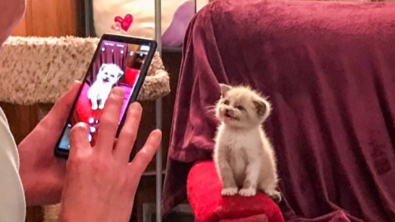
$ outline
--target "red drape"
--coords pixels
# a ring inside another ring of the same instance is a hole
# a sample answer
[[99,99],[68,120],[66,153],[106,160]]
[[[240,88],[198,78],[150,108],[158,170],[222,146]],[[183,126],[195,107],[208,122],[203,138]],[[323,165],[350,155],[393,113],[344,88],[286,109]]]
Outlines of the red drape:
[[268,96],[273,105],[273,113],[265,124],[265,128],[275,148],[280,176],[280,187],[285,199],[279,205],[287,221],[318,221],[389,222],[395,221],[395,16],[395,4],[387,3],[292,2],[263,1],[259,0],[243,1],[232,1],[220,0],[208,5],[192,21],[185,40],[180,77],[175,105],[171,140],[164,192],[163,209],[165,213],[186,198],[185,188],[188,171],[195,161],[212,158],[216,123],[210,110],[220,97],[219,82],[235,85],[249,85]]

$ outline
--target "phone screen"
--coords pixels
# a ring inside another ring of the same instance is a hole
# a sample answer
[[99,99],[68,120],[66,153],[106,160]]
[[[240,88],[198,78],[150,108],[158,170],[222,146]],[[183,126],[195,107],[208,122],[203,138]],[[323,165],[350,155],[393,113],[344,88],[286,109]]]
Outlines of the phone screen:
[[89,127],[89,140],[93,146],[100,126],[100,119],[104,106],[112,88],[116,86],[123,90],[125,96],[120,118],[120,123],[124,115],[139,78],[142,78],[141,73],[143,65],[150,51],[150,44],[141,45],[102,40],[96,53],[93,62],[88,71],[82,86],[78,99],[68,120],[67,121],[65,129],[58,145],[58,149],[68,151],[70,147],[69,139],[71,127],[80,122],[86,123]]

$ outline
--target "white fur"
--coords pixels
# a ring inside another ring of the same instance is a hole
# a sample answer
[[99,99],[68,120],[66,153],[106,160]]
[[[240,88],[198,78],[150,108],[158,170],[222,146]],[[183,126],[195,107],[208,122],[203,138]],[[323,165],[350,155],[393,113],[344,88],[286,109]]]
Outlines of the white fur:
[[[223,183],[222,195],[227,196],[235,195],[237,191],[241,196],[252,196],[256,195],[256,191],[260,190],[266,193],[276,201],[280,201],[280,194],[276,190],[278,179],[275,160],[275,153],[261,125],[270,113],[271,107],[269,102],[250,89],[243,87],[238,87],[232,88],[227,86],[221,85],[222,91],[222,97],[216,107],[216,116],[221,121],[216,138],[216,145],[214,153],[214,160],[220,177]],[[227,117],[226,112],[230,113],[232,117]],[[256,104],[263,104],[257,108]],[[228,105],[224,103],[227,101]],[[236,108],[241,106],[243,108]],[[241,188],[238,192],[239,186]]]
[[96,81],[92,85],[88,91],[88,97],[91,101],[92,105],[92,110],[103,109],[106,102],[109,96],[114,85],[117,83],[124,73],[117,65],[113,64],[102,64],[102,65],[97,75]]

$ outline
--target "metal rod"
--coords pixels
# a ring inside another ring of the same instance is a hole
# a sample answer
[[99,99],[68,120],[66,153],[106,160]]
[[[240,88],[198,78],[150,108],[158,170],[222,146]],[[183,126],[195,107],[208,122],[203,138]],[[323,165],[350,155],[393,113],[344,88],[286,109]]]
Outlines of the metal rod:
[[[161,144],[157,152],[156,157],[156,222],[161,222],[161,209],[162,181],[162,144]],[[160,98],[156,100],[156,125],[158,129],[162,129],[162,99]]]
[[155,39],[158,45],[157,49],[160,54],[162,53],[162,41],[161,36],[162,38],[162,33],[161,24],[162,26],[161,19],[161,0],[155,0]]
[[92,0],[84,0],[84,10],[85,14],[84,18],[85,26],[85,37],[89,37],[92,36],[92,29],[91,31],[92,23],[92,17],[93,12],[92,5]]
[[[161,144],[156,155],[156,222],[162,222],[161,210],[162,190],[162,144]],[[161,57],[162,54],[162,43],[161,39],[162,35],[161,24],[161,0],[155,0],[155,39],[158,45],[157,49]],[[162,129],[162,98],[156,99],[156,125],[157,129]]]

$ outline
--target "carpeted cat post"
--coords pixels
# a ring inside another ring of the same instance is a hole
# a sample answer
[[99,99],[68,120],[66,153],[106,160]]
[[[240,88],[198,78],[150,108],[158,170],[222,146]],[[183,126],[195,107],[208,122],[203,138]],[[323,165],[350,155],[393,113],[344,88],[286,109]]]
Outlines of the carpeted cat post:
[[[2,47],[0,55],[0,79],[0,101],[20,105],[45,104],[53,104],[62,94],[68,90],[75,80],[82,80],[87,70],[99,41],[99,38],[80,38],[74,37],[52,38],[33,38],[10,37]],[[158,53],[154,57],[149,69],[147,76],[138,98],[138,101],[155,100],[164,96],[170,92],[169,75],[164,69],[162,61]],[[44,208],[44,222],[53,222],[58,221],[59,204],[52,206],[48,206]],[[43,110],[41,117],[49,110]]]
[[238,195],[230,197],[222,197],[221,192],[222,188],[222,184],[216,170],[215,165],[212,161],[206,161],[195,164],[189,173],[187,183],[187,193],[189,202],[193,210],[196,222],[284,222],[282,214],[278,206],[266,195],[259,192],[255,197],[243,197]]

